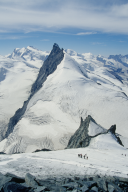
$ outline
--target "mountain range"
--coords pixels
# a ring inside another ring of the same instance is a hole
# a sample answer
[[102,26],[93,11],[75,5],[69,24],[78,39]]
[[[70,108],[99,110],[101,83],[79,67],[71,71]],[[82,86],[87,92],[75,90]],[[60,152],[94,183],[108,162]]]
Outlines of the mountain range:
[[[89,143],[92,146],[97,148],[106,147],[110,147],[110,144],[116,148],[128,147],[128,126],[128,95],[128,55],[111,55],[107,58],[100,55],[95,56],[90,53],[79,54],[72,50],[68,49],[60,49],[58,45],[54,44],[51,52],[44,52],[36,49],[30,46],[22,49],[16,48],[12,54],[5,56],[0,56],[0,139],[0,151],[6,153],[16,153],[31,152],[44,149],[54,150],[58,150],[66,148],[74,134],[80,125],[81,119],[85,120],[86,118],[91,116],[93,120],[89,122],[87,129],[92,136],[106,132],[112,125],[116,124],[116,134],[114,135],[109,132],[107,134],[99,135]],[[119,138],[123,146],[120,145],[117,137]],[[84,131],[82,131],[79,136],[80,138]],[[74,136],[75,140],[79,139]],[[109,141],[106,146],[106,141]]]

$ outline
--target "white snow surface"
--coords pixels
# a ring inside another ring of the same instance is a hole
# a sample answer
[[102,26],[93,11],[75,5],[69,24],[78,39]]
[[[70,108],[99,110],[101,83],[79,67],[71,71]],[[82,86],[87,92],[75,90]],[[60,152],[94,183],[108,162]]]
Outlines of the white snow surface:
[[89,129],[88,134],[90,136],[94,136],[100,133],[103,133],[107,131],[99,125],[95,123],[92,121],[91,120],[89,126],[88,131]]
[[[43,179],[56,177],[58,178],[79,176],[92,175],[107,175],[124,177],[128,178],[128,150],[119,148],[105,150],[101,149],[96,149],[89,147],[86,148],[70,149],[46,152],[30,153],[22,154],[4,155],[0,155],[0,172],[4,173],[5,175],[8,171],[9,172],[21,177],[25,177],[26,173],[30,172],[29,173],[35,176],[39,179]],[[88,160],[81,158],[78,157],[78,154],[87,154],[88,158]]]
[[109,133],[105,134],[102,134],[98,136],[91,139],[90,146],[97,149],[103,149],[105,150],[110,149],[114,149],[112,150],[117,149],[123,149],[124,147],[118,144],[116,140],[116,138],[113,134]]
[[[29,97],[32,84],[33,84],[37,77],[39,69],[42,66],[45,59],[48,54],[48,53],[40,51],[39,51],[35,49],[34,48],[32,53],[29,51],[30,47],[26,48],[20,49],[15,49],[13,53],[12,54],[13,56],[0,57],[0,136],[2,131],[6,132],[5,131],[10,118],[15,114],[16,110],[22,107],[24,101]],[[25,59],[21,57],[21,54],[19,56],[15,54],[19,52],[23,54],[25,55],[25,52],[29,52],[35,56],[35,60],[27,59],[28,58]],[[39,54],[41,58],[43,59],[39,59]]]
[[[22,118],[14,128],[13,132],[9,135],[7,139],[2,141],[0,144],[1,151],[8,153],[25,152],[32,152],[37,149],[48,148],[46,149],[57,150],[63,149],[66,147],[69,140],[79,126],[81,116],[84,120],[90,114],[100,126],[98,127],[90,125],[90,135],[94,135],[105,129],[102,128],[108,129],[111,125],[116,124],[118,129],[115,131],[123,136],[128,136],[128,120],[127,116],[128,112],[128,92],[127,73],[117,73],[121,78],[116,78],[115,72],[120,66],[124,72],[127,67],[113,59],[109,60],[100,56],[96,57],[90,53],[84,54],[78,54],[70,50],[65,50],[65,55],[63,61],[58,66],[56,70],[53,74],[49,75],[42,87],[31,99],[27,107],[27,110]],[[25,98],[27,98],[32,84],[36,78],[37,72],[34,71],[35,77],[28,75],[28,70],[22,84],[20,73],[23,74],[22,70],[26,67],[25,62],[23,69],[18,67],[16,68],[19,72],[16,79],[20,77],[20,81],[13,80],[18,83],[19,87],[15,85],[16,89],[11,88],[11,91],[8,95],[15,99],[13,104],[13,99],[9,102],[13,105],[9,107],[6,103],[8,100],[4,98],[3,100],[4,104],[2,108],[7,113],[7,109],[15,111],[15,108],[19,105],[21,107]],[[16,49],[12,55],[8,56],[9,57],[13,60],[12,64],[15,63],[15,58],[20,58],[19,64],[26,60],[31,63],[35,61],[35,65],[38,60],[30,60],[30,58],[34,58],[32,51],[36,50],[30,47],[29,47],[20,50]],[[10,79],[4,87],[8,90]],[[28,79],[26,77],[31,77],[31,83],[27,84]],[[37,49],[34,55],[40,56]],[[39,71],[38,67],[31,69]],[[20,97],[22,97],[22,101],[18,102]],[[115,67],[113,72],[111,66]],[[45,56],[49,53],[45,52]],[[13,73],[16,70],[12,69]],[[20,92],[22,89],[22,95]],[[6,78],[3,82],[8,79]]]

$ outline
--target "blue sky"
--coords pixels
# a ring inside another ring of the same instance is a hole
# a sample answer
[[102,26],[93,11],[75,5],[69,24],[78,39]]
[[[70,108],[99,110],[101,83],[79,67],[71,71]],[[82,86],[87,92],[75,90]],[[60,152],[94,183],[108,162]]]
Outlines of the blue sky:
[[15,48],[19,48],[26,47],[30,45],[38,49],[45,50],[51,50],[54,43],[58,43],[61,48],[68,49],[66,48],[72,49],[79,53],[90,52],[96,55],[100,54],[106,56],[113,54],[128,54],[128,0],[35,0],[0,0],[0,55],[10,54]]

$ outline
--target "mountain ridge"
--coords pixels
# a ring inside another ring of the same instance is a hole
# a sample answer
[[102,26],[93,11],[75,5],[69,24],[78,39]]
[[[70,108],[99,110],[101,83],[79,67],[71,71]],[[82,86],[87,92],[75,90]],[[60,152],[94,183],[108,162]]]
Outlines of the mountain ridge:
[[[31,83],[31,88],[29,85],[29,94],[22,108],[20,108],[10,120],[4,139],[0,144],[1,150],[4,152],[8,153],[31,152],[45,148],[51,150],[64,149],[67,145],[70,138],[78,128],[81,116],[84,120],[90,114],[100,125],[106,129],[116,123],[118,133],[124,136],[127,134],[127,121],[128,101],[127,96],[128,92],[127,81],[127,73],[116,72],[119,76],[118,78],[110,71],[115,72],[117,64],[114,62],[114,69],[105,65],[95,57],[90,54],[75,54],[71,51],[68,50],[69,55],[64,50],[59,48],[57,44],[54,44],[53,49],[50,54],[51,54],[44,62],[36,78],[35,82]],[[125,65],[119,64],[123,67],[122,70],[125,70]],[[105,58],[104,59],[107,63],[109,61]],[[99,137],[99,142],[103,138]],[[121,82],[119,77],[122,77]]]
[[67,149],[75,148],[79,148],[88,147],[90,144],[92,139],[95,139],[96,137],[104,135],[110,133],[112,137],[113,135],[113,140],[115,140],[115,144],[117,142],[119,144],[123,146],[122,141],[121,142],[120,137],[117,137],[115,132],[116,130],[116,125],[112,125],[108,130],[105,130],[104,128],[97,124],[95,120],[89,115],[88,115],[84,121],[81,117],[81,122],[79,127],[76,131],[71,137],[66,148]]
[[[14,116],[11,118],[10,119],[7,131],[6,130],[5,138],[9,136],[8,135],[12,132],[14,127],[17,123],[22,117],[27,107],[27,105],[34,94],[36,92],[40,89],[42,85],[46,80],[48,75],[52,73],[56,68],[57,65],[61,62],[61,58],[60,58],[59,57],[59,61],[55,61],[57,60],[55,57],[53,61],[54,53],[55,55],[58,51],[61,54],[63,51],[63,49],[61,53],[61,51],[59,47],[59,45],[58,47],[56,43],[55,45],[54,43],[53,48],[49,56],[44,62],[43,66],[40,69],[37,79],[33,85],[32,86],[30,95],[27,101],[24,101],[23,107],[17,110]],[[60,54],[60,57],[61,57],[63,58],[63,54],[62,56]]]

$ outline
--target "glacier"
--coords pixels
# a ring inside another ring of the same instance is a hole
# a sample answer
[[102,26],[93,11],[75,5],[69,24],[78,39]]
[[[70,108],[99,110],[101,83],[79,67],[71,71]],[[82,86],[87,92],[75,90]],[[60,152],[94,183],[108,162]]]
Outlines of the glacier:
[[[30,47],[19,49],[15,49],[13,53],[5,57],[1,56],[0,61],[1,66],[8,70],[0,85],[1,89],[0,105],[1,107],[1,124],[0,135],[1,139],[0,146],[0,151],[6,153],[27,153],[46,148],[50,150],[61,150],[66,147],[70,138],[78,128],[80,124],[80,117],[84,119],[90,114],[103,129],[108,129],[115,123],[117,127],[117,132],[120,136],[125,147],[128,147],[128,137],[127,139],[128,130],[127,126],[128,122],[127,116],[128,110],[128,84],[127,82],[128,74],[127,70],[128,66],[127,56],[111,56],[106,58],[99,55],[95,56],[90,53],[79,54],[72,50],[61,50],[64,56],[53,71],[48,73],[47,77],[44,78],[44,74],[40,72],[43,67],[44,63],[51,59],[49,54],[51,54],[55,49],[60,50],[60,49],[55,43],[51,52],[42,52],[32,47]],[[17,123],[14,122],[18,109],[22,110],[25,104],[24,101],[28,101],[23,112],[18,118]],[[11,127],[11,128],[7,125],[12,121]],[[39,80],[45,78],[44,82]],[[106,140],[112,139],[108,137]],[[103,141],[104,140],[99,138],[99,140]]]
[[[127,118],[128,108],[128,94],[127,71],[128,63],[127,56],[110,56],[106,58],[99,55],[95,56],[90,53],[79,54],[72,50],[61,50],[57,44],[54,44],[52,52],[42,52],[30,46],[26,48],[18,49],[20,48],[15,49],[13,53],[5,57],[1,56],[0,59],[0,64],[3,71],[3,68],[8,71],[3,73],[5,78],[0,82],[1,93],[0,102],[1,110],[0,119],[1,123],[0,134],[0,151],[6,153],[16,153],[31,152],[45,148],[51,150],[61,150],[66,147],[70,138],[78,128],[80,124],[80,117],[84,119],[90,114],[103,129],[108,129],[115,123],[117,127],[117,133],[119,134],[124,146],[128,148],[128,140],[127,135],[128,131],[127,126],[128,122]],[[51,66],[51,62],[56,62],[55,56],[58,60],[55,68]],[[58,55],[60,54],[64,55],[63,57]]]

